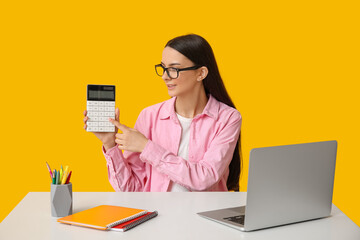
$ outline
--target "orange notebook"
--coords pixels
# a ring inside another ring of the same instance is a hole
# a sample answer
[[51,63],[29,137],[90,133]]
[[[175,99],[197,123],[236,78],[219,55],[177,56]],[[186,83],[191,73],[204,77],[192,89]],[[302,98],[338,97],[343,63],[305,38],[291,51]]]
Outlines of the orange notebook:
[[126,222],[133,219],[143,215],[148,212],[145,210],[130,208],[118,206],[105,205],[101,205],[96,207],[89,209],[58,219],[57,221],[63,223],[93,228],[102,230],[106,230],[121,223]]

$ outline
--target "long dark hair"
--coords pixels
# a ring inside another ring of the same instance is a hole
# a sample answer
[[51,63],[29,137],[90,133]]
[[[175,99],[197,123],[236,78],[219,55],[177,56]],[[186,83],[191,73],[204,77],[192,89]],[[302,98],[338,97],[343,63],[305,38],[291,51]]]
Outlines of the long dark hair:
[[[210,45],[203,37],[195,34],[189,34],[174,38],[167,42],[166,47],[170,47],[176,50],[191,60],[194,64],[208,67],[208,75],[203,81],[206,94],[210,94],[219,101],[226,104],[231,107],[235,108],[235,106],[226,90],[218,69],[214,54]],[[235,149],[232,160],[229,166],[229,175],[227,181],[227,186],[228,190],[239,191],[239,181],[242,161],[241,160],[241,133]]]

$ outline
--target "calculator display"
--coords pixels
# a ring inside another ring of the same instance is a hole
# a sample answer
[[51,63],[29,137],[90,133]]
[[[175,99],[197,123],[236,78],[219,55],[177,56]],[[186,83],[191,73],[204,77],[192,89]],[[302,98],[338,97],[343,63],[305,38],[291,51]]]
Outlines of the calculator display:
[[88,85],[88,100],[93,101],[115,101],[115,86],[109,85]]

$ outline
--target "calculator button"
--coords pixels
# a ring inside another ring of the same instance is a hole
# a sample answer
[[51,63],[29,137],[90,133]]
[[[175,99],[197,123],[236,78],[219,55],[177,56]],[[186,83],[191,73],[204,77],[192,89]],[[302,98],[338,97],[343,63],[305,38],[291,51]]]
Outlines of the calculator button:
[[105,102],[100,102],[99,101],[98,106],[105,106]]
[[109,106],[115,106],[115,102],[110,102]]
[[99,104],[99,102],[98,101],[94,101],[93,104],[94,106],[98,106]]
[[104,111],[104,107],[100,106],[99,105],[98,111]]

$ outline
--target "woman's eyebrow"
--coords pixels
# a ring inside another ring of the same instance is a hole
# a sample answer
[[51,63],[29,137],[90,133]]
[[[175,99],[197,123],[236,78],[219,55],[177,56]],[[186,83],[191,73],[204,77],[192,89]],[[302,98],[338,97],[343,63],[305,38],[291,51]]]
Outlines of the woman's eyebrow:
[[[176,63],[173,63],[169,64],[169,66],[180,65],[182,64],[178,63],[174,62]],[[162,61],[161,64],[165,66],[165,65]]]

